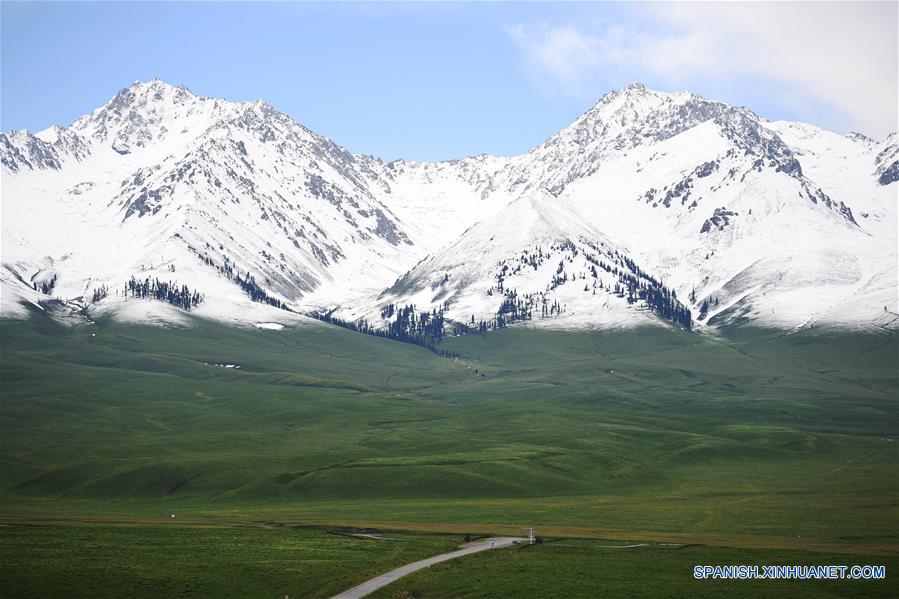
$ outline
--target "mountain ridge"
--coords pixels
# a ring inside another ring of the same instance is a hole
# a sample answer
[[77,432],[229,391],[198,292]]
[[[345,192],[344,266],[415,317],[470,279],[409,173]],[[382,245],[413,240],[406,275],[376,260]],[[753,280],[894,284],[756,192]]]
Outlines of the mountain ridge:
[[[247,294],[304,313],[327,313],[348,321],[380,322],[385,293],[401,306],[415,301],[389,290],[413,269],[424,280],[440,275],[423,271],[472,232],[485,237],[490,221],[507,238],[544,204],[587,225],[590,237],[606,240],[659,287],[679,293],[699,327],[744,320],[788,328],[815,322],[865,327],[883,318],[874,308],[896,302],[887,292],[896,270],[882,267],[895,255],[895,172],[899,171],[895,133],[881,141],[831,133],[800,123],[769,122],[751,112],[692,94],[654,92],[637,83],[606,94],[572,124],[522,155],[505,157],[482,155],[435,163],[382,160],[348,151],[261,101],[235,103],[196,95],[185,87],[154,80],[124,88],[105,104],[66,128],[0,133],[0,160],[3,166],[3,265],[4,315],[22,314],[17,302],[63,301],[94,310],[121,312],[123,297],[115,295],[134,274],[174,275],[207,293],[196,313],[235,322],[255,319]],[[635,321],[636,294],[626,306],[581,307],[577,318],[553,318],[554,326],[605,326]],[[451,308],[428,300],[419,310],[447,309],[447,328],[472,307],[479,307],[476,320],[489,320],[490,295]],[[832,312],[851,297],[868,298],[841,316]],[[462,261],[472,278],[482,255],[469,255]],[[817,298],[829,286],[841,300],[830,304]],[[510,223],[502,218],[511,207],[528,209]],[[101,286],[114,293],[91,302]],[[37,293],[50,278],[55,282],[49,293]],[[498,265],[480,265],[482,274]],[[260,292],[246,290],[250,279]]]

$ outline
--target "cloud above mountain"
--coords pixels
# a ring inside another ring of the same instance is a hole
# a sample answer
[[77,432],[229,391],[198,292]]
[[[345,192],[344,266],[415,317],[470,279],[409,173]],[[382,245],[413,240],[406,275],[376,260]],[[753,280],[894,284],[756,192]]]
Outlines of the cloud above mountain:
[[527,63],[554,89],[578,95],[591,95],[593,84],[614,71],[674,87],[693,88],[711,84],[734,88],[762,83],[782,106],[820,106],[822,124],[835,129],[858,130],[879,138],[897,129],[897,5],[893,3],[734,3],[657,3],[632,5],[631,10],[615,19],[584,19],[576,23],[529,22],[511,25],[506,30],[522,52]]

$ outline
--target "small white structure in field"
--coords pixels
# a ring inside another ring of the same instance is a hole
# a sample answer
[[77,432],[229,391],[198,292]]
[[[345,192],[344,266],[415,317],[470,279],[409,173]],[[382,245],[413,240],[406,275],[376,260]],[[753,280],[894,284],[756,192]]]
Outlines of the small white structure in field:
[[529,544],[534,544],[536,540],[534,533],[534,529],[532,528],[533,527],[525,529],[528,531],[528,536]]
[[171,518],[175,519],[173,518],[175,518],[175,514],[173,512],[171,515]]

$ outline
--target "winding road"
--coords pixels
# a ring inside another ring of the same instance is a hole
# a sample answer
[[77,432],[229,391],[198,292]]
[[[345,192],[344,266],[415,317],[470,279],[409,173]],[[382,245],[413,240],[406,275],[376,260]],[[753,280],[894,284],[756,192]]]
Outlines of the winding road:
[[364,597],[402,577],[435,564],[483,551],[505,547],[520,543],[528,543],[528,538],[510,537],[496,537],[463,545],[459,550],[435,556],[402,566],[365,582],[335,596],[331,599],[358,599]]

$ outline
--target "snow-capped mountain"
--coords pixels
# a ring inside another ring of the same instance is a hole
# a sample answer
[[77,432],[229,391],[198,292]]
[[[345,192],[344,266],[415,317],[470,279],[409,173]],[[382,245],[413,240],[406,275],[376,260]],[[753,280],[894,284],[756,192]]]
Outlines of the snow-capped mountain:
[[[234,103],[199,97],[185,89],[154,81],[125,88],[108,103],[66,129],[54,128],[36,135],[24,132],[0,135],[3,151],[4,264],[28,284],[55,273],[54,295],[69,300],[88,297],[101,285],[115,291],[132,277],[177,279],[201,290],[216,288],[216,295],[244,292],[230,282],[222,288],[221,279],[248,271],[266,293],[280,301],[293,302],[325,284],[335,293],[344,282],[351,289],[375,289],[395,275],[417,232],[412,224],[401,223],[379,197],[387,192],[380,161],[351,153],[309,131],[264,103]],[[348,263],[361,267],[358,276],[335,282],[331,269]]]
[[631,259],[625,250],[594,229],[579,215],[548,192],[541,190],[514,200],[499,211],[469,228],[457,240],[420,262],[375,299],[374,303],[353,305],[348,320],[355,321],[378,312],[382,320],[373,322],[376,328],[388,326],[395,306],[414,305],[430,310],[441,309],[446,319],[468,329],[498,326],[524,321],[573,327],[602,325],[611,327],[653,322],[658,319],[686,325],[687,307],[677,299],[676,292],[666,288]]
[[[184,307],[213,318],[242,322],[288,318],[308,312],[364,328],[389,329],[398,309],[429,316],[430,326],[451,331],[523,321],[543,326],[604,327],[663,321],[698,327],[746,321],[785,328],[823,324],[862,326],[891,322],[897,309],[897,188],[899,149],[895,133],[879,143],[856,134],[840,135],[801,123],[769,122],[749,111],[687,93],[663,94],[634,84],[610,93],[568,127],[523,155],[507,158],[484,155],[441,163],[391,162],[355,154],[314,133],[263,102],[238,103],[207,98],[157,80],[125,88],[102,107],[65,128],[1,133],[3,315],[24,314],[21,302],[63,305],[130,318],[176,318]],[[140,300],[148,295],[169,303]]]

